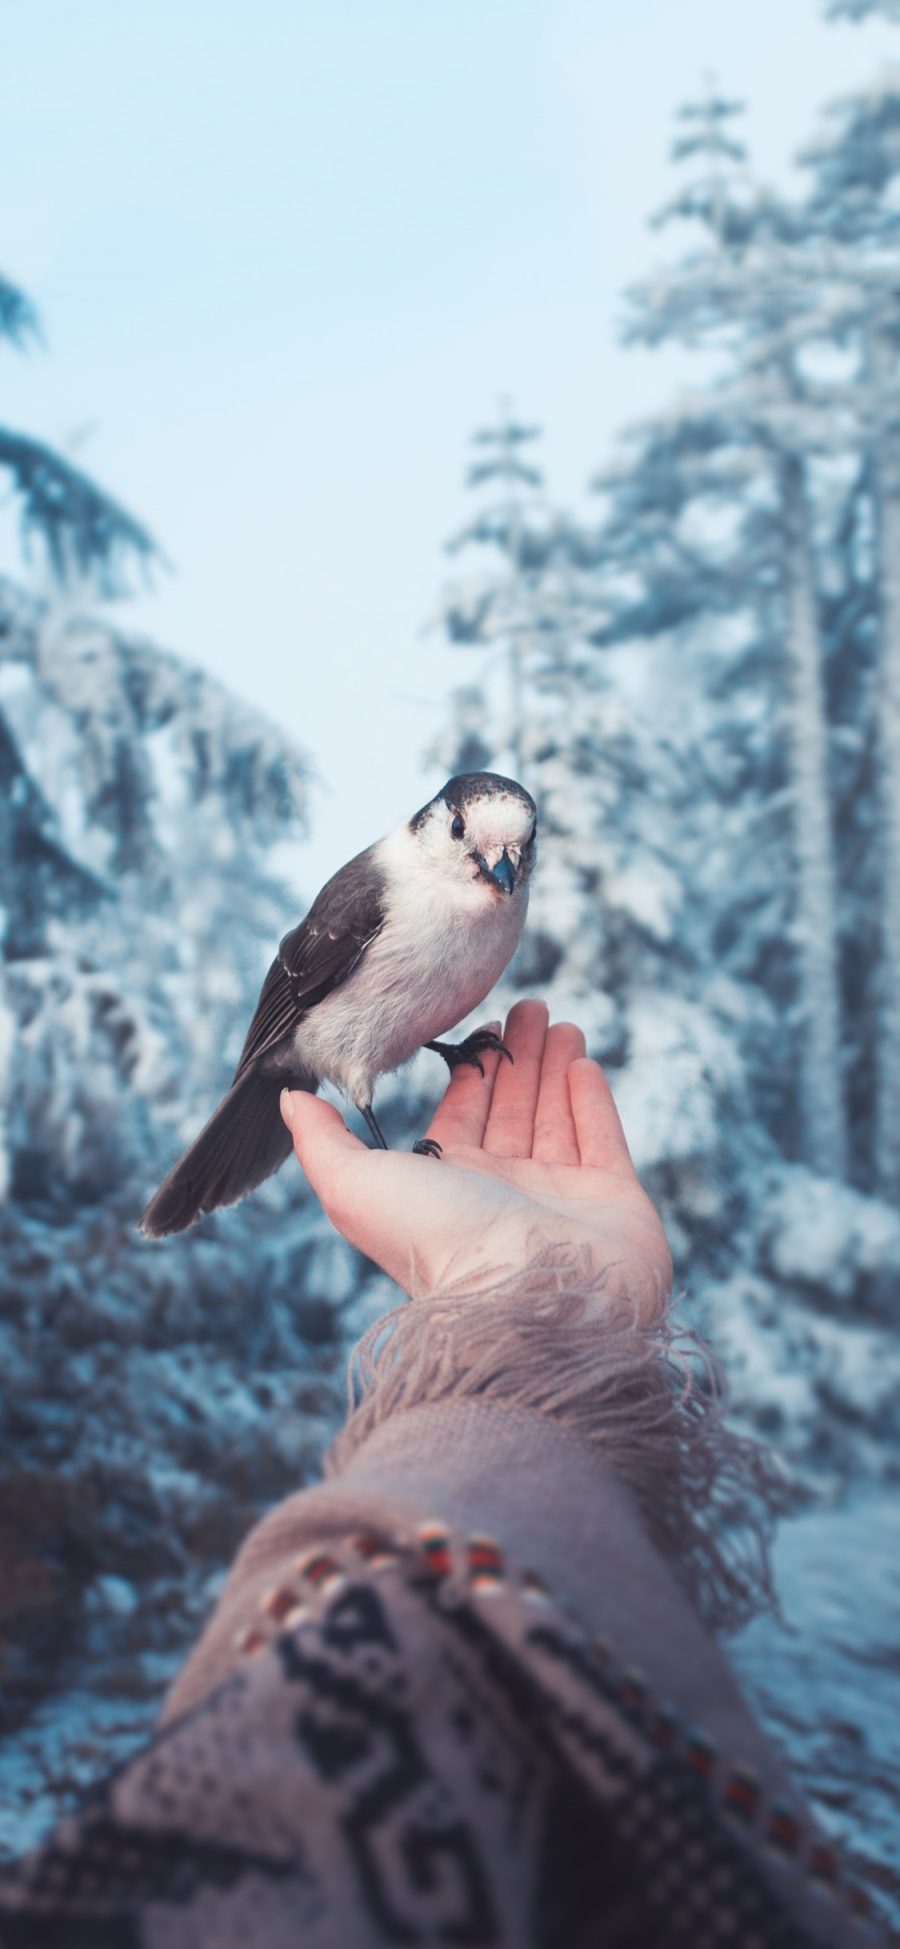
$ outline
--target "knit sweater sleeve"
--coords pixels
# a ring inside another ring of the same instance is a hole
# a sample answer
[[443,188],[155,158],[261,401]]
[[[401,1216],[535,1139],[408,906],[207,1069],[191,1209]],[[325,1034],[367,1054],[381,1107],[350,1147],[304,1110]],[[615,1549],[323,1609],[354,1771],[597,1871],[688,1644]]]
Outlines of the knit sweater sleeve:
[[538,1573],[594,1632],[610,1637],[683,1709],[717,1721],[718,1733],[778,1770],[706,1626],[734,1626],[770,1597],[765,1534],[783,1490],[763,1452],[724,1427],[716,1366],[698,1342],[676,1334],[664,1310],[649,1328],[621,1301],[600,1324],[570,1262],[552,1252],[476,1296],[464,1290],[404,1305],[371,1328],[351,1359],[351,1412],[325,1460],[323,1483],[285,1499],[250,1533],[230,1573],[214,1615],[168,1697],[166,1719],[192,1704],[239,1663],[241,1641],[272,1589],[289,1578],[297,1557],[321,1541],[366,1529],[402,1544],[432,1517],[441,1519],[458,1536],[488,1532],[499,1538],[509,1559]]

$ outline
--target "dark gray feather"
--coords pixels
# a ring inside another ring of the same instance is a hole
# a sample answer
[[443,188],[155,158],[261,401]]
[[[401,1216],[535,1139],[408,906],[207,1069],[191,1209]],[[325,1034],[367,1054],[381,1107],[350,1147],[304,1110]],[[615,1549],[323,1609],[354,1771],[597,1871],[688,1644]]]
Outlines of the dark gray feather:
[[263,1057],[272,1058],[291,1037],[306,1013],[348,978],[383,925],[385,914],[385,877],[375,858],[375,848],[369,848],[347,863],[321,890],[304,920],[282,939],[278,955],[267,975],[235,1074],[235,1082]]
[[[186,1229],[200,1214],[230,1204],[258,1186],[284,1162],[291,1150],[291,1137],[279,1113],[280,1083],[249,1071],[230,1090],[190,1148],[168,1174],[143,1215],[141,1228],[147,1236],[159,1237]],[[315,1080],[297,1073],[294,1087],[315,1089]]]

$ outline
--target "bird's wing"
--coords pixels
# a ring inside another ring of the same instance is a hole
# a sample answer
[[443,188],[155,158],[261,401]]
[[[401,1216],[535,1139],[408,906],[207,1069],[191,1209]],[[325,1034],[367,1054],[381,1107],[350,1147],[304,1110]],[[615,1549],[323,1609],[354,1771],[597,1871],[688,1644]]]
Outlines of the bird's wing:
[[299,1024],[306,1012],[348,978],[383,925],[385,914],[384,878],[371,848],[350,861],[324,886],[304,920],[283,938],[277,956],[266,977],[235,1075],[236,1082],[249,1066],[290,1034]]

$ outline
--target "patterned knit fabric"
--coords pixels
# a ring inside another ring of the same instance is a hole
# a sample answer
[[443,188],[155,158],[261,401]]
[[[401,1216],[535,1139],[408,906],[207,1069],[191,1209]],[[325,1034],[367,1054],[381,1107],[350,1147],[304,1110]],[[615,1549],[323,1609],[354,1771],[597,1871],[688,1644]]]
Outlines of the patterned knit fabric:
[[579,1629],[529,1573],[507,1574],[499,1549],[484,1536],[457,1545],[433,1522],[406,1548],[374,1533],[311,1549],[262,1600],[235,1647],[235,1673],[177,1718],[23,1863],[0,1877],[0,1946],[10,1949],[348,1949],[382,1945],[455,1945],[468,1949],[803,1949],[820,1942],[854,1945],[879,1939],[858,1915],[835,1856],[785,1808],[770,1804],[760,1780],[651,1697],[642,1678]]

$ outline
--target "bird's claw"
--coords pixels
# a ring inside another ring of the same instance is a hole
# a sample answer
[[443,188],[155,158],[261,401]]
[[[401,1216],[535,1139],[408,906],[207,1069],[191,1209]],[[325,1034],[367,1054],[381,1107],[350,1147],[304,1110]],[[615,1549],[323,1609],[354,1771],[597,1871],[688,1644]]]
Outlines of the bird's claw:
[[442,1155],[442,1146],[435,1140],[427,1138],[419,1138],[413,1145],[413,1154],[423,1155],[440,1159]]
[[427,1043],[426,1047],[442,1056],[452,1074],[456,1067],[463,1065],[476,1067],[483,1078],[484,1068],[480,1059],[481,1053],[487,1051],[496,1052],[513,1062],[513,1055],[500,1037],[492,1029],[475,1030],[459,1044],[449,1044],[435,1041]]

